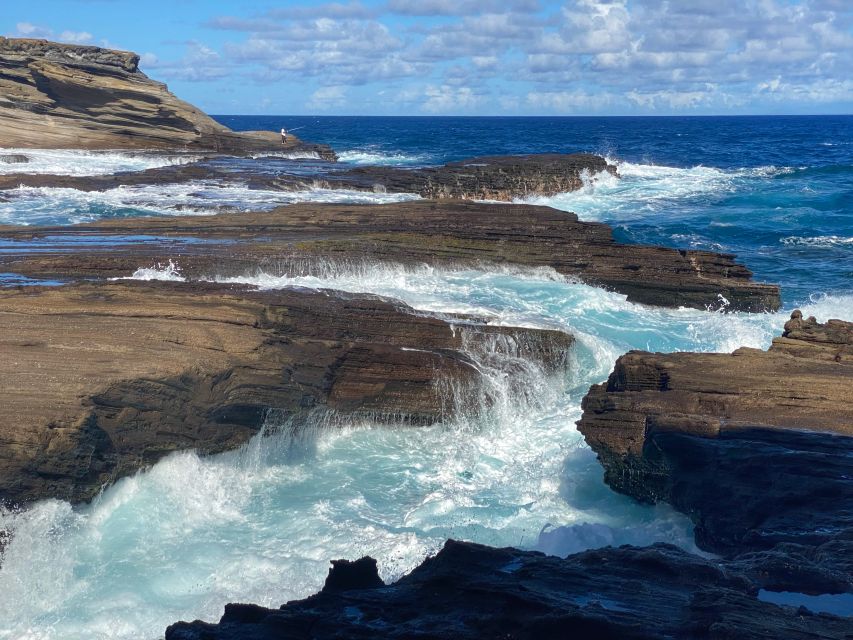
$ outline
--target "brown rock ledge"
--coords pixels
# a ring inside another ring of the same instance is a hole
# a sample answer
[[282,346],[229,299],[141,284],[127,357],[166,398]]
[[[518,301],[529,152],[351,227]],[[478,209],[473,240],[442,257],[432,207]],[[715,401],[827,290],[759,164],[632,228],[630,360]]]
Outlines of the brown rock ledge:
[[0,190],[16,188],[20,186],[73,188],[84,191],[98,191],[125,186],[186,182],[190,180],[226,183],[244,183],[255,189],[294,191],[318,188],[417,194],[424,198],[510,201],[531,196],[546,196],[582,189],[584,176],[606,172],[616,175],[616,166],[607,164],[604,158],[591,154],[577,153],[573,154],[539,154],[474,158],[441,166],[414,169],[394,167],[361,167],[345,170],[333,165],[320,167],[314,174],[261,174],[248,170],[240,171],[226,170],[209,163],[200,162],[189,166],[169,166],[140,171],[98,176],[78,176],[23,173],[0,175]]
[[[441,265],[516,265],[526,267],[549,267],[566,276],[622,293],[631,301],[669,307],[716,308],[727,303],[731,310],[766,311],[780,308],[779,287],[751,282],[751,271],[734,261],[734,255],[615,243],[607,224],[579,222],[574,214],[534,205],[477,203],[457,201],[422,201],[382,205],[293,205],[262,213],[113,220],[67,227],[0,227],[0,239],[22,241],[13,254],[0,257],[0,270],[36,277],[78,278],[127,276],[139,267],[176,259],[189,278],[242,275],[262,269],[273,274],[310,270],[326,260],[335,263],[376,261]],[[99,251],[89,243],[82,252],[72,246],[76,236],[103,236],[106,241],[118,235],[152,236],[149,242],[114,247]],[[54,249],[27,252],[25,242],[51,236]]]
[[[261,292],[233,286],[210,284],[117,282],[49,288],[0,289],[0,379],[4,380],[0,413],[0,503],[22,505],[48,496],[77,502],[91,499],[102,486],[183,448],[212,453],[237,447],[259,432],[270,409],[278,410],[277,421],[299,425],[310,422],[317,412],[344,417],[367,416],[397,424],[424,425],[483,401],[479,370],[462,340],[474,347],[495,335],[494,348],[535,360],[545,368],[562,367],[573,338],[562,332],[489,326],[478,320],[427,317],[401,303],[373,297],[301,290]],[[450,380],[463,391],[455,399],[443,391]]]
[[271,151],[312,151],[333,161],[336,155],[325,145],[307,145],[294,137],[282,146],[279,134],[271,132],[234,132],[214,120],[195,107],[175,97],[164,84],[151,80],[138,69],[139,56],[133,53],[29,39],[9,39],[0,37],[0,140],[5,147],[40,148],[208,150],[238,154]]
[[605,480],[612,488],[646,502],[667,501],[696,521],[696,541],[703,548],[732,557],[753,568],[770,588],[811,593],[853,591],[853,387],[853,323],[831,320],[822,325],[796,311],[767,352],[743,347],[730,354],[630,352],[619,359],[607,383],[593,386],[583,402],[584,414],[577,425],[605,468]]

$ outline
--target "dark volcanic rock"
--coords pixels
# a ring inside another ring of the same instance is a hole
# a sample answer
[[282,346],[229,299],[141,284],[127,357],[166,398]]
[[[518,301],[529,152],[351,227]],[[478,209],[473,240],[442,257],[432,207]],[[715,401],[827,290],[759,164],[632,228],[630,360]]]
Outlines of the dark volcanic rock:
[[739,559],[745,569],[770,588],[816,593],[853,591],[853,414],[849,398],[853,385],[853,323],[832,320],[822,325],[796,311],[768,352],[743,348],[731,354],[654,354],[634,351],[620,357],[607,383],[593,386],[585,399],[579,428],[605,468],[605,480],[612,488],[647,502],[667,501],[696,520],[696,541],[701,547]]
[[[176,259],[190,278],[218,275],[242,275],[262,269],[273,274],[293,273],[294,269],[310,271],[312,265],[360,263],[375,261],[452,266],[513,265],[552,268],[558,273],[625,294],[631,301],[669,307],[719,308],[723,296],[734,310],[765,311],[780,307],[778,286],[753,283],[750,270],[734,262],[734,255],[616,243],[607,224],[579,222],[574,214],[532,205],[475,203],[454,201],[423,201],[376,206],[300,204],[263,213],[147,219],[123,219],[66,227],[0,227],[0,238],[26,240],[43,236],[73,240],[77,235],[145,235],[163,238],[163,242],[109,249],[109,254],[63,250],[60,244],[56,251],[28,253],[19,249],[9,256],[0,256],[2,270],[37,277],[73,278],[127,276],[139,267]],[[195,241],[176,250],[175,241],[183,238]],[[198,242],[199,238],[223,243]]]
[[415,169],[376,166],[355,168],[345,171],[331,171],[316,175],[290,174],[259,174],[248,171],[225,171],[211,164],[202,164],[191,167],[162,167],[140,172],[129,172],[108,176],[31,175],[25,174],[0,176],[0,189],[16,188],[20,185],[36,187],[62,187],[88,191],[98,191],[121,186],[183,182],[194,180],[241,182],[254,189],[296,191],[319,187],[333,189],[351,189],[370,192],[413,193],[429,199],[455,199],[508,201],[533,196],[547,196],[582,188],[584,177],[606,172],[616,174],[616,166],[607,164],[604,158],[589,154],[534,154],[528,155],[475,158],[438,167]]
[[606,171],[616,175],[616,166],[607,164],[604,158],[590,154],[535,154],[533,155],[482,157],[452,163],[439,167],[419,169],[404,169],[392,167],[359,167],[336,177],[348,187],[373,189],[376,185],[389,192],[415,193],[430,199],[510,200],[532,196],[548,196],[580,189],[583,185],[582,177]]
[[[257,433],[274,409],[273,425],[298,426],[361,415],[399,425],[427,425],[486,400],[478,367],[462,342],[490,333],[501,338],[498,346],[511,351],[526,342],[536,346],[526,352],[547,368],[566,358],[572,336],[555,331],[488,326],[474,320],[454,319],[455,330],[446,320],[415,313],[404,304],[374,297],[302,290],[260,292],[230,285],[208,284],[119,282],[48,288],[0,289],[0,377],[3,381],[3,401],[0,405],[0,503],[17,504],[52,497],[78,502],[90,499],[106,484],[153,463],[170,452],[189,448],[208,454],[237,447]],[[456,396],[446,394],[447,381],[459,390]]]
[[139,149],[147,148],[212,150],[225,153],[247,153],[288,150],[310,150],[333,161],[335,154],[323,145],[305,145],[294,137],[282,146],[279,134],[271,132],[236,133],[218,123],[191,105],[174,97],[164,84],[153,81],[138,69],[139,57],[133,53],[29,39],[9,39],[0,37],[0,138],[4,146],[32,148]]
[[585,552],[562,559],[514,549],[494,549],[474,544],[449,541],[441,552],[392,585],[340,590],[325,589],[317,595],[273,609],[231,603],[218,625],[199,622],[173,624],[166,632],[166,640],[318,640],[330,638],[511,639],[541,639],[560,638],[634,640],[681,638],[795,640],[849,638],[850,620],[758,601],[754,584],[737,572],[664,543],[645,548],[627,546]]

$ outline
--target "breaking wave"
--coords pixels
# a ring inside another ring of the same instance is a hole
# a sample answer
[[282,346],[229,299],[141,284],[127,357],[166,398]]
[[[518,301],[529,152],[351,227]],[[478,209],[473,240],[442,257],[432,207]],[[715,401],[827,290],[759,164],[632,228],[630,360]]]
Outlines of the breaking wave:
[[343,151],[338,154],[339,161],[357,165],[381,165],[396,166],[419,165],[425,164],[430,162],[430,157],[424,154],[410,154],[361,149]]
[[649,217],[663,213],[675,203],[693,198],[703,198],[734,193],[742,186],[744,181],[783,175],[793,172],[794,168],[770,166],[729,170],[703,166],[697,166],[685,168],[636,163],[607,159],[608,163],[617,166],[618,177],[606,172],[592,173],[584,172],[582,176],[583,186],[580,190],[549,196],[526,197],[523,202],[544,205],[576,213],[583,220],[626,220]]
[[853,247],[853,237],[848,237],[832,235],[828,236],[817,236],[809,237],[791,236],[780,239],[780,242],[785,245],[795,246],[828,247]]

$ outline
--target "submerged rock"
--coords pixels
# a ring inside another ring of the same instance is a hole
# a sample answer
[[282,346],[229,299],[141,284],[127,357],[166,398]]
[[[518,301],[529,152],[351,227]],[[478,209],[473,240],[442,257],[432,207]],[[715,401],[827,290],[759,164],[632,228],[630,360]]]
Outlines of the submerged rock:
[[4,155],[0,155],[0,163],[11,164],[24,164],[29,163],[30,160],[28,156],[21,154],[6,154]]
[[426,425],[490,403],[479,366],[463,344],[469,332],[499,336],[505,349],[526,341],[543,346],[528,353],[544,370],[565,359],[573,338],[559,331],[490,326],[470,319],[440,319],[415,312],[404,304],[371,296],[296,289],[262,292],[234,285],[169,282],[115,282],[50,288],[0,289],[0,377],[3,381],[3,401],[0,405],[0,503],[23,504],[50,497],[77,502],[90,499],[106,484],[153,463],[170,452],[189,448],[209,454],[238,447],[265,427],[295,429],[318,424],[334,425],[360,418],[397,425]]
[[71,45],[32,39],[13,39],[0,37],[0,138],[5,146],[31,148],[134,149],[178,149],[211,150],[226,153],[245,153],[308,150],[333,161],[336,155],[323,145],[307,145],[293,137],[283,146],[279,134],[271,132],[253,132],[237,133],[218,123],[195,107],[175,97],[164,84],[152,80],[139,70],[139,56],[129,52],[116,51],[90,46]]
[[[658,544],[645,548],[627,546],[584,552],[562,559],[514,549],[498,549],[450,540],[438,554],[389,586],[353,584],[348,590],[325,590],[304,600],[290,602],[277,609],[230,603],[218,625],[200,622],[174,624],[166,630],[166,640],[318,640],[330,638],[516,639],[585,638],[623,640],[627,639],[716,638],[823,640],[849,638],[850,620],[791,607],[783,607],[758,600],[756,587],[744,576],[719,563],[692,555],[672,545]],[[369,557],[357,562],[374,562]]]
[[[309,272],[313,269],[380,261],[409,265],[429,264],[451,267],[490,267],[508,265],[551,268],[560,274],[625,294],[630,301],[667,307],[720,308],[751,311],[777,310],[780,303],[778,286],[751,282],[752,273],[728,254],[616,243],[606,224],[582,222],[573,214],[541,206],[450,201],[420,201],[382,205],[345,205],[297,204],[262,213],[193,217],[129,218],[63,227],[0,227],[0,238],[25,240],[40,236],[72,240],[79,235],[146,235],[152,238],[142,246],[118,246],[98,254],[76,251],[58,245],[55,251],[26,252],[19,249],[12,255],[0,256],[2,270],[34,276],[62,278],[127,276],[140,266],[178,258],[187,277],[196,278],[212,274],[240,276],[262,270],[275,275]],[[184,238],[188,243],[176,250],[175,241]]]

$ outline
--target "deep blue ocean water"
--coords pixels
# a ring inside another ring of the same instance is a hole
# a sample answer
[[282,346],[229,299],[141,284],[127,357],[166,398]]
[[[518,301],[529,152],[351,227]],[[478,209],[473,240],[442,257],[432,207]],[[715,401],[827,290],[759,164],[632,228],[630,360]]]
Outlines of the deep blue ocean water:
[[[623,241],[733,252],[763,280],[782,284],[785,307],[780,313],[723,313],[689,309],[659,309],[628,303],[623,296],[563,279],[551,269],[445,269],[382,264],[324,265],[311,275],[252,272],[227,280],[271,289],[294,286],[365,292],[397,298],[426,313],[454,312],[491,318],[497,324],[561,329],[577,337],[568,367],[556,374],[504,353],[469,350],[482,373],[490,402],[438,425],[419,429],[386,427],[367,420],[335,422],[322,414],[298,434],[275,423],[276,435],[255,439],[242,450],[204,459],[191,452],[178,453],[104,491],[92,504],[77,507],[51,499],[22,512],[0,510],[0,529],[14,532],[0,564],[0,640],[158,639],[167,625],[179,619],[218,620],[225,602],[256,602],[273,607],[321,588],[331,558],[376,557],[383,579],[392,580],[414,567],[451,537],[500,546],[513,545],[561,555],[596,546],[667,541],[693,550],[690,520],[665,505],[641,505],[613,492],[602,482],[602,469],[574,426],[588,385],[606,380],[617,357],[628,350],[729,352],[741,346],[766,348],[796,305],[822,321],[834,317],[853,321],[853,117],[693,118],[268,118],[223,116],[219,119],[236,129],[290,129],[306,140],[331,144],[339,153],[342,166],[377,163],[407,166],[428,165],[485,154],[588,151],[603,154],[618,166],[620,177],[587,175],[582,191],[531,200],[578,214],[581,219],[609,222]],[[381,202],[397,196],[322,190],[288,193],[251,189],[237,180],[113,189],[103,192],[22,188],[2,194],[0,222],[15,224],[72,224],[106,217],[209,214],[224,210],[248,211],[301,201]],[[92,175],[194,161],[193,157],[27,150],[30,172]],[[215,160],[222,168],[299,173],[321,164],[316,158],[268,157]],[[180,280],[180,246],[167,265],[140,264],[128,277]],[[24,247],[15,242],[0,243],[0,254],[50,250],[56,240],[48,235]],[[104,238],[83,237],[79,247],[96,257]],[[12,274],[0,274],[0,283],[28,284]],[[0,164],[0,173],[21,171],[21,166]],[[128,236],[113,242],[146,242],[147,238]]]

